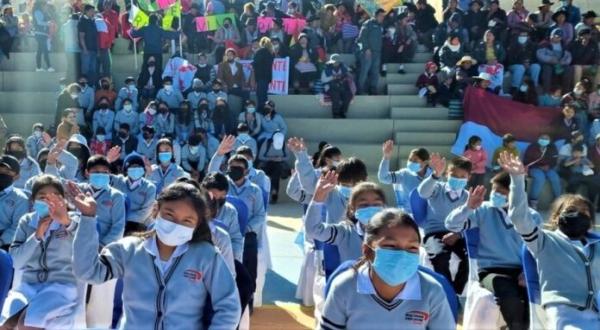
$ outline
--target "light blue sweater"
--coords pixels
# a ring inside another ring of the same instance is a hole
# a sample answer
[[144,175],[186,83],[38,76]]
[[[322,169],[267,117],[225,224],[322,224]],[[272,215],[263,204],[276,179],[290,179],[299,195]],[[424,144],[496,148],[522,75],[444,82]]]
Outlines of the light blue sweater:
[[[412,172],[405,168],[392,172],[389,170],[390,161],[386,159],[382,159],[379,166],[378,173],[378,178],[381,184],[392,184],[394,190],[398,208],[402,209],[409,213],[412,213],[409,196],[411,192],[418,187],[424,178],[420,176],[416,173]],[[429,176],[432,171],[428,169],[425,176]]]
[[98,231],[100,235],[100,242],[103,247],[122,238],[124,233],[126,216],[125,207],[125,196],[118,190],[112,187],[95,192],[91,186],[87,183],[80,183],[79,186],[82,191],[91,193],[94,197],[97,205],[96,216],[98,224]]
[[105,136],[107,141],[112,140],[113,133],[114,119],[115,115],[112,110],[107,110],[105,114],[102,110],[96,110],[93,115],[93,119],[92,132],[95,135],[98,127],[103,127],[106,133]]
[[130,136],[136,136],[140,133],[140,129],[138,125],[138,113],[134,112],[133,110],[129,113],[123,110],[119,110],[116,114],[114,119],[114,123],[113,130],[118,133],[120,125],[125,123],[130,126]]
[[27,181],[31,178],[40,174],[41,170],[38,164],[34,159],[35,158],[27,157],[20,162],[20,169],[19,178],[13,182],[13,185],[18,188],[24,188]]
[[26,193],[20,189],[11,186],[0,192],[0,245],[9,245],[13,240],[20,218],[29,211],[30,207],[29,199]]
[[145,178],[141,178],[139,184],[132,189],[130,187],[130,183],[128,178],[119,174],[118,176],[111,176],[112,180],[111,185],[125,195],[127,208],[126,209],[126,221],[129,221],[143,224],[147,226],[151,223],[152,219],[151,215],[156,197],[156,188],[154,184]]
[[122,105],[125,99],[130,99],[132,102],[132,112],[136,113],[138,110],[139,105],[138,102],[138,92],[137,88],[130,89],[126,87],[122,87],[117,93],[117,97],[115,101],[115,109],[122,109]]
[[465,203],[468,198],[468,193],[465,189],[460,196],[454,201],[447,190],[447,183],[439,181],[430,176],[422,181],[418,188],[418,192],[421,197],[427,200],[427,213],[426,222],[424,226],[425,235],[447,231],[444,223],[446,218],[451,211]]
[[[187,144],[181,148],[181,165],[183,169],[189,172],[193,169],[193,170],[202,171],[206,168],[207,162],[206,148],[202,145],[198,145],[198,150],[194,153],[190,150],[190,146],[191,145]],[[189,162],[197,162],[197,164],[194,168]]]
[[41,150],[45,147],[44,142],[42,138],[38,138],[33,135],[31,135],[26,139],[26,143],[27,155],[32,158],[37,160],[37,156],[40,150]]
[[152,165],[152,171],[147,178],[152,182],[153,182],[156,187],[157,196],[165,188],[169,185],[174,182],[180,177],[184,177],[189,178],[189,174],[182,169],[179,165],[172,163],[167,167],[167,169],[163,171],[162,167],[156,164]]
[[165,91],[165,89],[161,88],[158,92],[156,96],[156,100],[165,102],[168,105],[169,109],[177,109],[179,108],[181,103],[184,99],[183,96],[180,91],[173,89],[173,91],[169,92]]
[[220,209],[217,214],[215,221],[218,222],[218,226],[219,226],[226,230],[229,235],[231,242],[234,258],[242,263],[244,239],[239,226],[238,217],[238,213],[234,206],[227,202]]
[[138,144],[136,150],[136,152],[143,156],[151,163],[155,163],[156,161],[156,152],[157,142],[158,140],[153,138],[149,143],[145,140],[144,141],[143,136],[139,135],[141,136],[138,136]]

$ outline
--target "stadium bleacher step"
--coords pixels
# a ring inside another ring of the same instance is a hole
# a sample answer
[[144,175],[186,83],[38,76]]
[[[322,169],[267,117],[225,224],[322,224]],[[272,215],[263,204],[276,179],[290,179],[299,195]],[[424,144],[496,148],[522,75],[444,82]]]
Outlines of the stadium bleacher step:
[[421,73],[410,73],[400,74],[393,72],[388,72],[385,78],[383,78],[387,84],[414,84],[420,74]]
[[289,131],[288,135],[302,137],[310,141],[327,141],[333,143],[347,143],[351,144],[358,143],[374,143],[379,144],[392,137],[393,131],[393,121],[388,119],[344,119],[346,120],[333,119],[292,118],[286,119]]
[[[282,96],[272,95],[268,97],[276,103],[276,108],[287,118],[332,118],[331,105],[322,105],[316,95],[290,95]],[[348,118],[382,119],[389,118],[390,105],[388,96],[384,95],[374,96],[367,96],[357,95],[354,99],[350,106],[347,114]]]
[[403,145],[412,144],[427,146],[428,145],[446,145],[450,146],[454,143],[456,136],[455,132],[442,133],[430,131],[428,132],[395,132],[395,141],[399,144]]
[[413,119],[409,120],[394,120],[394,131],[411,132],[421,132],[425,131],[440,132],[456,132],[460,126],[462,122],[460,120],[436,119]]
[[419,89],[415,86],[414,82],[413,84],[388,84],[387,87],[387,91],[388,95],[416,95]]
[[400,107],[396,106],[391,108],[391,118],[394,119],[448,119],[448,109],[440,107],[432,108],[434,107]]

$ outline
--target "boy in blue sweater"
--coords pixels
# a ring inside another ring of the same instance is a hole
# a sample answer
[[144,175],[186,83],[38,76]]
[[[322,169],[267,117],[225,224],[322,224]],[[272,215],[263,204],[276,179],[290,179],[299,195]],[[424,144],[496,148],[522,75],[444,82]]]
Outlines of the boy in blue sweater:
[[19,174],[19,163],[14,157],[7,155],[0,156],[0,248],[7,250],[12,241],[20,219],[29,209],[29,200],[27,195],[21,190],[13,186],[13,182]]
[[4,153],[7,155],[11,155],[18,160],[20,169],[18,175],[12,184],[17,188],[22,189],[29,178],[39,175],[41,171],[38,164],[34,158],[28,156],[24,139],[20,136],[13,136],[8,139],[5,146]]
[[156,98],[157,101],[161,101],[166,103],[171,111],[178,109],[180,105],[184,100],[182,93],[178,90],[174,89],[173,85],[173,81],[172,77],[168,76],[163,79],[163,87],[158,92]]
[[[508,215],[508,194],[511,180],[509,174],[505,172],[499,172],[491,181],[491,192],[489,201],[484,202],[486,190],[482,185],[470,191],[468,201],[463,205],[453,210],[444,221],[447,229],[453,232],[460,232],[479,227],[479,234],[478,255],[477,260],[479,280],[482,286],[494,294],[504,319],[510,329],[527,329],[529,321],[527,293],[525,287],[519,284],[522,276],[521,248],[524,242],[521,237],[514,229],[513,223]],[[539,223],[541,222],[541,216],[534,210],[529,208],[529,215]]]
[[[468,260],[465,241],[460,233],[452,233],[446,229],[444,222],[449,213],[454,209],[464,204],[468,198],[468,193],[465,188],[469,178],[472,166],[471,162],[463,157],[454,158],[448,167],[447,174],[447,182],[439,181],[446,168],[446,159],[435,153],[431,157],[430,165],[433,171],[431,175],[420,183],[417,189],[420,197],[427,200],[427,217],[423,228],[425,233],[423,244],[435,271],[445,276],[452,283],[456,293],[461,295],[468,278]],[[453,252],[460,260],[457,274],[453,281],[449,267],[449,263]]]

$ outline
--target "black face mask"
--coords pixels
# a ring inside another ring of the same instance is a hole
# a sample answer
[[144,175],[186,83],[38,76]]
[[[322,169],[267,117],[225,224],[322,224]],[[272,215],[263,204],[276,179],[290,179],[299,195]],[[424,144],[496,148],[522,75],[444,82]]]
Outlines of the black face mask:
[[559,217],[558,226],[560,231],[571,239],[579,239],[585,235],[591,227],[592,220],[584,214],[574,211],[576,212],[562,213]]
[[26,152],[23,150],[11,150],[7,152],[8,155],[12,155],[13,156],[19,160],[21,160],[25,158],[26,156]]
[[152,138],[153,134],[151,133],[144,133],[144,139],[145,139],[147,140]]
[[123,139],[126,139],[128,137],[128,133],[126,132],[125,132],[122,131],[118,133],[119,137]]
[[219,208],[223,207],[226,202],[226,199],[217,199],[215,200],[217,207],[218,205],[218,209]]
[[102,87],[102,89],[107,90],[109,89],[109,85],[107,84],[103,84]]
[[12,185],[13,181],[13,177],[7,174],[0,174],[0,191],[2,191],[11,185]]
[[66,150],[80,160],[82,159],[84,154],[82,150],[80,148],[74,149],[76,148],[71,148],[73,149],[68,149]]
[[38,163],[42,172],[44,172],[47,164],[47,160],[45,158],[44,160],[40,160]]
[[241,167],[233,166],[235,167],[230,167],[227,172],[227,176],[232,180],[236,182],[240,180],[245,176],[244,171],[245,170]]

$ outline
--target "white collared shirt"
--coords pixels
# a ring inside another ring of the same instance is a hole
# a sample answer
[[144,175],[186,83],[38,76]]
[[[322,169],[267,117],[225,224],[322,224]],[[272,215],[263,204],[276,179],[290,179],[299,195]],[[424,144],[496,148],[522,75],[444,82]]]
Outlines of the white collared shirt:
[[[392,301],[393,302],[401,300],[421,300],[421,285],[419,276],[417,272],[405,282],[405,286]],[[370,295],[374,294],[377,295],[376,291],[370,277],[369,272],[370,267],[367,265],[363,265],[358,269],[357,284],[357,293],[362,294],[366,294]]]
[[446,184],[446,190],[449,194],[451,198],[456,200],[457,199],[461,198],[463,193],[464,189],[458,190],[460,191],[455,191],[451,189],[450,188],[448,184]]
[[145,241],[144,246],[145,250],[154,257],[154,263],[164,277],[165,274],[172,264],[175,258],[179,257],[187,251],[189,247],[188,243],[176,247],[176,248],[168,260],[165,261],[161,260],[158,249],[156,238],[156,236],[152,236]]

